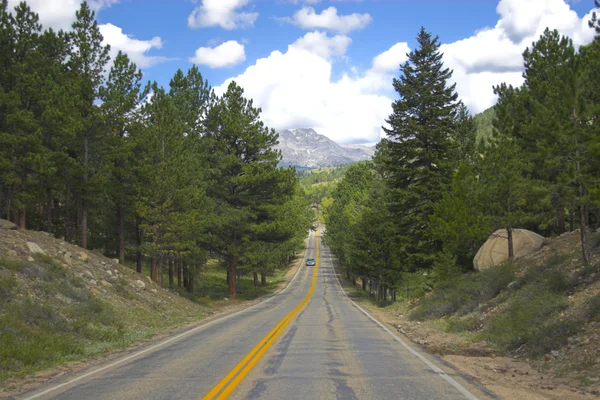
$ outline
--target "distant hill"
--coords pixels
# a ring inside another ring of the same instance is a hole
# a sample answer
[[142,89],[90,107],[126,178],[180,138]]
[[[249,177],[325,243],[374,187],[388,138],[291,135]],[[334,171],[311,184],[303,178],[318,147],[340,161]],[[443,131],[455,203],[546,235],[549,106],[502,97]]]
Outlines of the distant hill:
[[342,146],[323,135],[321,135],[312,129],[292,129],[279,132],[279,145],[276,147],[282,151],[282,159],[281,164],[307,168],[319,168],[331,166],[336,166],[371,159],[375,151],[374,147],[355,145]]
[[487,109],[481,113],[474,116],[474,120],[477,131],[477,143],[487,143],[488,139],[492,137],[493,129],[492,123],[496,115],[494,106]]

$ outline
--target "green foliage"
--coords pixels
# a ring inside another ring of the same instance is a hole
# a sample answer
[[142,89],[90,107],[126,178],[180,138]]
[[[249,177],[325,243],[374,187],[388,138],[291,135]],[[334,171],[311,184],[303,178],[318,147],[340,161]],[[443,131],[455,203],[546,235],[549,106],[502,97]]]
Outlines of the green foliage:
[[508,284],[516,279],[514,264],[508,262],[499,266],[493,267],[480,272],[454,276],[437,284],[434,291],[421,299],[418,307],[412,310],[409,316],[411,320],[426,320],[456,314],[460,316],[476,310],[478,306],[496,297]]
[[510,301],[504,311],[491,318],[482,336],[503,351],[514,350],[525,344],[527,352],[534,355],[541,355],[567,343],[567,338],[577,332],[579,325],[576,321],[562,320],[557,315],[560,311],[565,309],[568,305],[566,296],[548,291],[543,290],[539,291],[522,289],[519,296]]

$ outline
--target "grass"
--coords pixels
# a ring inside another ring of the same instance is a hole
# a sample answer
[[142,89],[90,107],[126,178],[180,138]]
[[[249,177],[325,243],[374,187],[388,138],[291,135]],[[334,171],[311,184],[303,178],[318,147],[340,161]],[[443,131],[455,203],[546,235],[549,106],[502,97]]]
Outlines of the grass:
[[[228,296],[225,270],[215,263],[210,263],[197,279],[195,293],[188,293],[181,288],[171,288],[182,296],[197,304],[177,302],[174,298],[147,296],[143,300],[124,277],[111,282],[114,290],[110,302],[99,297],[89,289],[85,279],[75,276],[51,257],[44,255],[35,255],[32,262],[0,258],[0,386],[16,377],[26,375],[70,361],[80,360],[130,345],[164,331],[168,328],[199,320],[204,316],[206,309],[197,305],[210,306]],[[255,289],[252,276],[245,276],[240,279],[238,301],[253,299],[259,296],[273,292],[285,278],[288,269],[280,269],[268,278],[266,286]],[[169,281],[166,273],[164,283]],[[172,300],[177,306],[169,305]]]
[[[565,265],[572,256],[564,255],[551,256],[545,263],[528,268],[521,277],[517,278],[515,266],[511,262],[476,273],[457,276],[437,285],[434,291],[421,299],[419,305],[409,313],[409,318],[417,321],[440,320],[438,326],[445,331],[454,333],[473,332],[476,340],[484,340],[491,344],[496,350],[509,353],[518,350],[535,357],[542,355],[567,343],[568,338],[578,332],[585,321],[596,318],[600,315],[600,296],[593,297],[586,305],[581,317],[565,317],[562,312],[569,307],[567,296],[572,293],[582,284],[598,273],[598,266],[586,266],[579,269],[577,273],[569,276],[565,271]],[[490,315],[482,316],[488,310],[495,310]],[[510,291],[507,286],[511,282]]]
[[509,262],[496,267],[485,270],[481,272],[462,275],[457,276],[442,282],[436,286],[435,290],[421,299],[420,304],[408,314],[410,319],[422,321],[428,319],[439,318],[456,314],[460,316],[474,311],[479,305],[496,297],[511,282],[516,280],[515,265]]

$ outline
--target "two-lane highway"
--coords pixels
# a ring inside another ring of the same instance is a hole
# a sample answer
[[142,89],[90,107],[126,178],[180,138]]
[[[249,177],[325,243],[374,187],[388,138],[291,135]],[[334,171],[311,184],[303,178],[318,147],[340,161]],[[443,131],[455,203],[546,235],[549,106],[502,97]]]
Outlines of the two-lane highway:
[[24,399],[219,399],[223,398],[266,399],[474,399],[473,388],[466,388],[406,345],[360,310],[345,296],[334,273],[328,248],[319,243],[319,238],[312,232],[306,256],[318,258],[316,267],[302,266],[288,288],[279,294],[251,308],[197,328],[176,338],[103,367],[54,380],[38,390],[25,394]]

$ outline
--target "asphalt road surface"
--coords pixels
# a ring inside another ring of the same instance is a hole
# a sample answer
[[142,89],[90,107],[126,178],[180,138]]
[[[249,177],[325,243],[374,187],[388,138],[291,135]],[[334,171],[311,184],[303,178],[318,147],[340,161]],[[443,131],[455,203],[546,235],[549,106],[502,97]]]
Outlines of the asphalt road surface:
[[122,360],[91,370],[54,379],[35,391],[25,394],[21,399],[209,399],[225,398],[238,399],[465,399],[486,398],[481,391],[447,369],[441,370],[433,358],[418,353],[352,303],[343,292],[334,273],[328,248],[321,243],[317,235],[311,232],[306,257],[317,257],[317,267],[303,265],[286,290],[255,306],[216,321],[146,350],[143,354],[133,354]]

